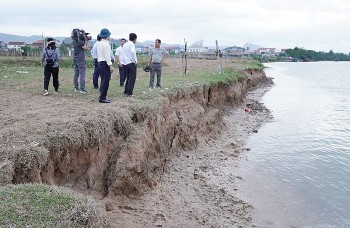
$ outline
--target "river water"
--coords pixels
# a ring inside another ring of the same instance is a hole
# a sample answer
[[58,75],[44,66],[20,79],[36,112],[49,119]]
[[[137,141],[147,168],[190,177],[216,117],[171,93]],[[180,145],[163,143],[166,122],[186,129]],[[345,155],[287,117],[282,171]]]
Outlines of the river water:
[[274,120],[264,125],[257,134],[251,135],[248,140],[247,145],[251,150],[245,154],[245,158],[240,163],[239,173],[242,178],[239,189],[240,197],[254,206],[254,223],[259,227],[350,227],[350,62],[328,62],[302,63],[267,63],[265,71],[268,77],[272,77],[275,84],[269,92],[263,97],[262,101],[272,112]]

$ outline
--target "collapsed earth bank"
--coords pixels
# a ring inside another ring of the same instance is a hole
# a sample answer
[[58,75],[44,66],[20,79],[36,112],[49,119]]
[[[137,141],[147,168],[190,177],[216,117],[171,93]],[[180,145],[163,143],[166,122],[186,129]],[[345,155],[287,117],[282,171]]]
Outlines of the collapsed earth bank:
[[2,184],[35,182],[69,187],[81,191],[105,196],[110,195],[122,195],[138,194],[154,188],[161,173],[170,155],[180,151],[194,149],[208,136],[219,133],[222,128],[222,110],[229,105],[241,103],[242,98],[247,90],[265,80],[266,76],[263,70],[240,71],[245,75],[244,79],[229,83],[220,83],[210,86],[206,85],[193,87],[189,90],[182,90],[169,96],[156,107],[132,113],[121,109],[111,109],[98,121],[84,123],[84,129],[79,135],[72,135],[65,131],[50,135],[44,146],[48,155],[38,158],[34,155],[31,161],[19,162],[4,161],[0,171],[2,172]]

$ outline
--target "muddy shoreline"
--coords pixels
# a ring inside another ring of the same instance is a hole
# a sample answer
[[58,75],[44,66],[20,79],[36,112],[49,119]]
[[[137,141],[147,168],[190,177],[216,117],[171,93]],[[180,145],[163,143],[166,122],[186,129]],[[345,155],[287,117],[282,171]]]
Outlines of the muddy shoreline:
[[[271,87],[273,83],[270,78],[255,87],[250,89],[241,103],[223,110],[222,123],[215,126],[216,133],[208,137],[202,137],[196,149],[192,150],[181,151],[169,157],[161,175],[158,180],[158,185],[152,190],[147,192],[141,196],[126,197],[122,196],[112,196],[106,197],[101,200],[107,211],[107,215],[113,227],[254,227],[252,221],[253,207],[242,200],[237,196],[238,184],[241,179],[235,172],[239,162],[250,149],[245,147],[247,136],[256,133],[261,125],[271,120],[272,116],[269,110],[264,107],[259,101],[262,97]],[[250,108],[251,112],[245,111],[246,106]]]

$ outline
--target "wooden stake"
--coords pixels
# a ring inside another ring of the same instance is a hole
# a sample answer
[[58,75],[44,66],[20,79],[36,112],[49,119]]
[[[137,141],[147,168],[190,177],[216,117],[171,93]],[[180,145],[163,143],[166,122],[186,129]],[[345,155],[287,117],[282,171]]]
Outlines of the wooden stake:
[[184,38],[184,43],[185,49],[183,53],[182,51],[182,57],[181,55],[182,61],[182,63],[180,76],[184,75],[183,74],[183,71],[186,76],[187,72],[187,42]]
[[218,70],[220,75],[222,72],[222,65],[221,61],[222,55],[221,50],[220,50],[218,45],[218,41],[216,39],[216,55],[218,63]]

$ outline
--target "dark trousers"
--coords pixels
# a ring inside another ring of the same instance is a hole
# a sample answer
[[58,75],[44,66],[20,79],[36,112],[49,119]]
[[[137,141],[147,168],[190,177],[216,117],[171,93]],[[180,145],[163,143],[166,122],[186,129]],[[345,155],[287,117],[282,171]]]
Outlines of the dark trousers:
[[57,90],[58,92],[59,85],[59,81],[58,77],[59,71],[59,67],[54,67],[46,65],[44,68],[44,90],[48,90],[48,88],[51,76],[52,74],[53,80],[53,86],[56,92]]
[[108,90],[109,88],[109,84],[111,77],[110,67],[109,67],[105,61],[103,61],[98,63],[98,67],[100,71],[101,75],[100,95],[100,98],[98,99],[102,100],[106,99]]
[[98,63],[97,59],[94,59],[94,65],[93,80],[93,84],[94,88],[98,88],[98,79],[100,74],[99,70]]
[[122,67],[119,67],[120,83],[120,86],[124,86],[125,80],[126,78],[125,73],[125,69],[124,71],[125,66],[123,64]]
[[152,88],[154,87],[154,77],[156,73],[157,75],[157,87],[161,88],[161,79],[162,71],[162,67],[161,63],[151,63],[150,70],[150,76],[149,87]]
[[136,64],[132,63],[125,65],[125,69],[124,67],[126,78],[126,82],[125,87],[124,94],[129,95],[133,95],[134,86],[135,84],[137,71],[136,66]]

